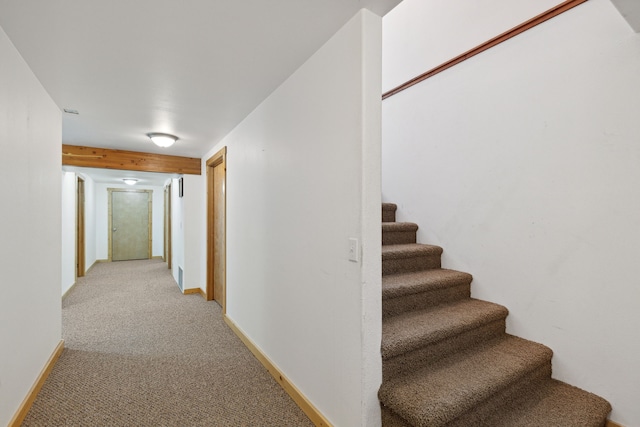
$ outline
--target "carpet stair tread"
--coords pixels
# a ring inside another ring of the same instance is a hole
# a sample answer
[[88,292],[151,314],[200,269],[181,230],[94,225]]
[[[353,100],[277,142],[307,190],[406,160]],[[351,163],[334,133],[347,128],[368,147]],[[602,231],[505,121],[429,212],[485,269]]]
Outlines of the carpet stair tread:
[[382,232],[395,232],[408,231],[410,232],[417,231],[419,227],[417,224],[408,222],[387,222],[382,224]]
[[442,248],[437,246],[411,243],[402,244],[382,245],[382,272],[383,276],[414,271],[420,271],[437,268],[441,268],[441,260]]
[[382,222],[382,245],[412,244],[416,244],[417,236],[418,225],[414,223],[404,222]]
[[421,271],[389,275],[382,277],[382,299],[389,299],[447,288],[453,286],[470,285],[472,281],[472,275],[458,271],[446,269],[433,269]]
[[471,348],[431,365],[426,366],[410,375],[390,379],[383,383],[379,391],[379,398],[384,405],[416,427],[433,427],[445,425],[488,399],[494,394],[510,386],[547,363],[550,367],[552,351],[543,345],[508,335],[504,335],[479,347]]
[[604,399],[596,395],[557,380],[551,379],[539,386],[527,391],[523,398],[512,402],[496,411],[493,416],[485,420],[482,425],[488,427],[537,427],[541,426],[556,427],[602,427],[611,409],[611,405]]
[[383,359],[394,357],[435,343],[481,327],[493,322],[504,320],[508,314],[508,310],[502,306],[484,301],[472,299],[467,299],[448,304],[437,306],[429,310],[423,310],[406,313],[392,317],[383,320],[382,331],[382,345],[381,350]]
[[392,203],[383,203],[382,206],[382,222],[394,222],[396,213],[397,205],[396,205]]
[[442,254],[443,250],[441,247],[430,245],[413,243],[415,244],[408,244],[388,245],[382,246],[382,261],[388,260],[408,258],[432,255],[438,255]]

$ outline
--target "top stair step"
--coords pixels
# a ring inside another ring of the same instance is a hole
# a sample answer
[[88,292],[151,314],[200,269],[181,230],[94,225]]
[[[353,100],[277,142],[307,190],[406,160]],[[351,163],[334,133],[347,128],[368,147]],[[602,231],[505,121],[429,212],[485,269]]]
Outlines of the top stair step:
[[395,216],[397,208],[397,205],[392,203],[382,203],[382,222],[395,222]]

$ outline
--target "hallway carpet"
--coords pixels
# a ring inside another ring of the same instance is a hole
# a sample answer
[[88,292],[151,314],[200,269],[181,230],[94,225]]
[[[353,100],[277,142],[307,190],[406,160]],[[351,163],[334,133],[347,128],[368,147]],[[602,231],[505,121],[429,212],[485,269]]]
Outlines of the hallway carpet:
[[65,348],[22,425],[31,426],[313,426],[309,420],[222,320],[221,308],[215,302],[206,302],[199,294],[182,295],[164,263],[156,260],[98,263],[85,278],[79,278],[76,286],[63,301],[62,317]]

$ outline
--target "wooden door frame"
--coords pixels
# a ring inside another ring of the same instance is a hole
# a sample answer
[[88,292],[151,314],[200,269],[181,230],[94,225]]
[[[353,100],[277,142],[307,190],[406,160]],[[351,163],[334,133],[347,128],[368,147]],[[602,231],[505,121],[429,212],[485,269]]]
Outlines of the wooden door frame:
[[165,261],[170,271],[172,268],[172,206],[171,200],[172,198],[172,186],[171,182],[165,186],[165,216],[164,214],[165,221],[165,225],[164,230],[165,234],[164,245],[164,251]]
[[226,212],[226,157],[227,147],[223,148],[206,161],[207,195],[207,263],[206,300],[210,301],[214,299],[214,252],[215,238],[214,215],[215,211],[214,200],[214,176],[213,169],[217,166],[223,165],[224,169],[224,180],[225,184],[224,199],[224,225],[225,233],[223,243],[223,251],[225,255],[225,268],[224,268],[222,312],[226,315]]
[[85,185],[85,180],[79,176],[77,176],[76,185],[76,261],[76,278],[84,276],[86,267],[85,262]]
[[152,259],[152,217],[153,212],[152,208],[153,190],[117,188],[107,188],[108,194],[108,261],[113,262],[112,253],[113,248],[112,245],[112,231],[113,227],[112,218],[113,214],[112,209],[112,196],[113,192],[148,193],[148,247],[149,259]]

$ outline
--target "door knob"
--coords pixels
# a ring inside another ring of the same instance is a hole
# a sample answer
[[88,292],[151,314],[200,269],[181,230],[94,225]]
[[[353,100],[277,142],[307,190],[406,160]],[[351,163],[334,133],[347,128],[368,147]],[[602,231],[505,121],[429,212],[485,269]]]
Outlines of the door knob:
[[115,232],[117,231],[117,228],[114,227],[112,231]]

